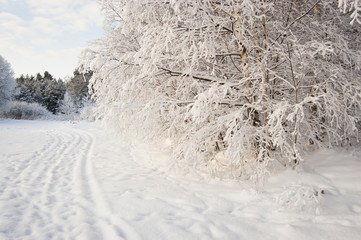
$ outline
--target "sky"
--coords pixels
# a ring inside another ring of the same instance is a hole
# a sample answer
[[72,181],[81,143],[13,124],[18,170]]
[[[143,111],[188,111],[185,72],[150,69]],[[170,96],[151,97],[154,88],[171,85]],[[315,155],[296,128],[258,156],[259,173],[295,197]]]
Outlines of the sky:
[[103,19],[97,0],[0,0],[0,55],[10,63],[16,78],[22,74],[26,74],[33,75],[47,71],[55,77],[64,79],[71,76],[77,65],[80,52],[89,46],[90,41],[101,38],[103,34],[102,27],[103,23]]

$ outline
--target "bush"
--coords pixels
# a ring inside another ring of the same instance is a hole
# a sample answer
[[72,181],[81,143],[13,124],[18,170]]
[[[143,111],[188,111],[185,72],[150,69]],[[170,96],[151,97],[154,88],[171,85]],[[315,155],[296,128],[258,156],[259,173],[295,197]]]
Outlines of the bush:
[[285,187],[283,192],[279,194],[276,200],[278,204],[284,207],[298,211],[314,212],[318,214],[320,210],[319,208],[320,202],[322,198],[322,194],[324,194],[324,190],[320,189],[310,185],[302,183],[292,183]]
[[32,120],[37,119],[46,118],[51,116],[51,113],[44,107],[36,103],[30,103],[18,101],[14,101],[12,102],[11,102],[9,107],[7,111],[4,111],[0,113],[0,117],[1,116],[5,118],[17,119]]
[[[81,63],[84,72],[91,68],[94,73],[90,81],[92,96],[96,100],[104,120],[117,123],[120,129],[131,130],[147,138],[160,139],[171,139],[173,152],[170,164],[203,171],[210,169],[211,176],[253,180],[256,186],[262,184],[277,167],[294,168],[303,161],[307,153],[319,148],[345,145],[358,138],[355,124],[361,120],[361,37],[360,27],[348,25],[350,15],[340,14],[340,10],[332,0],[317,1],[304,1],[296,6],[294,0],[276,1],[216,1],[212,0],[152,1],[135,0],[127,1],[114,0],[101,2],[108,21],[105,26],[109,30],[102,41],[97,41],[93,47],[83,52]],[[342,1],[344,7],[350,6],[352,1]]]
[[91,104],[88,104],[81,108],[79,113],[77,117],[79,120],[83,120],[91,122],[96,121],[98,117],[97,116],[96,112],[96,108],[95,106]]

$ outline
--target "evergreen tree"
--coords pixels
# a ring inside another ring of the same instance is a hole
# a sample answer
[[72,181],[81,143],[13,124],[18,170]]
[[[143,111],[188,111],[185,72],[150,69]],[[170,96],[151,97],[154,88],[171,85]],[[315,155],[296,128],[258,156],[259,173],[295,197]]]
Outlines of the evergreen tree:
[[47,108],[47,110],[55,114],[58,112],[59,108],[61,102],[64,97],[65,91],[65,84],[61,79],[57,80],[48,72],[46,70],[43,77],[39,72],[36,77],[27,75],[25,78],[23,75],[16,79],[17,83],[17,93],[15,98],[20,101],[25,101],[29,103],[35,102]]
[[33,98],[31,94],[31,93],[28,88],[23,85],[19,86],[21,87],[17,87],[17,92],[15,96],[15,100],[16,100],[24,102],[30,103],[34,102]]
[[77,107],[77,108],[81,108],[84,102],[90,98],[89,90],[88,89],[89,81],[92,75],[92,71],[86,71],[85,73],[81,73],[77,68],[73,73],[73,77],[66,83],[66,90],[69,96],[69,97],[73,103],[73,105]]

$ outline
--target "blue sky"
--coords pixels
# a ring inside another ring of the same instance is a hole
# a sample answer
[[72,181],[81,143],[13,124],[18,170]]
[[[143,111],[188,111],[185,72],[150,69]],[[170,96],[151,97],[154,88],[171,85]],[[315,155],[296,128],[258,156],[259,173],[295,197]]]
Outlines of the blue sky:
[[0,53],[11,65],[16,77],[22,74],[30,74],[34,75],[39,72],[49,71],[54,77],[64,79],[72,74],[77,65],[79,55],[82,49],[88,47],[88,42],[103,37],[102,24],[103,20],[97,0],[0,0]]

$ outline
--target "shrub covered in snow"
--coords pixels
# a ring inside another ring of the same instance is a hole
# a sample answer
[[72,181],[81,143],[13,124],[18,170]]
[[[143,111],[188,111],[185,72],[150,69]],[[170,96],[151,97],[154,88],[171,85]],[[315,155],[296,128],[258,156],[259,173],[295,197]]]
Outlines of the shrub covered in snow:
[[293,183],[286,187],[285,187],[283,192],[279,194],[276,200],[278,204],[287,208],[292,209],[299,211],[303,210],[306,211],[315,211],[315,213],[319,213],[319,207],[320,201],[325,191],[321,189],[319,190],[312,186],[306,184],[300,183]]
[[17,119],[31,120],[36,119],[47,118],[51,117],[52,114],[44,107],[36,103],[30,103],[18,101],[15,101],[11,102],[8,110],[0,113],[1,116],[6,118]]
[[97,120],[96,107],[94,104],[86,104],[88,105],[84,105],[83,108],[81,108],[79,113],[77,114],[76,118],[80,120],[90,121],[91,122]]

